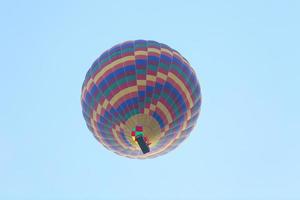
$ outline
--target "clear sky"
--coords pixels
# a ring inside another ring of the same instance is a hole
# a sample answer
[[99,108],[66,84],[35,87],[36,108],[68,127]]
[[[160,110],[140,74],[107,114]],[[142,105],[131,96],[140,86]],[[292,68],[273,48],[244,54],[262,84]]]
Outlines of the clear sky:
[[[300,91],[300,1],[294,1],[163,1],[108,1],[1,1],[0,3],[0,92],[0,199],[6,200],[15,199],[35,200],[90,199],[113,200],[117,199],[194,200],[261,200],[300,200],[300,119],[299,114]],[[134,160],[121,157],[107,150],[97,142],[87,128],[81,112],[80,97],[81,87],[85,74],[92,63],[103,51],[120,42],[136,39],[149,39],[168,44],[186,57],[194,68],[200,81],[203,97],[202,111],[196,127],[188,138],[177,149],[162,157],[146,160]]]

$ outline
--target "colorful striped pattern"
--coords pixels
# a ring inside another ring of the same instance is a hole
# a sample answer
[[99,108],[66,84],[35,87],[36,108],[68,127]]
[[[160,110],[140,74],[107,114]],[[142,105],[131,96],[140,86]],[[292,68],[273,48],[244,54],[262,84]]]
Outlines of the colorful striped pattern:
[[[164,154],[176,148],[189,134],[193,128],[199,115],[201,103],[201,97],[200,86],[193,70],[186,59],[173,49],[164,44],[153,41],[137,40],[119,44],[104,52],[93,64],[87,73],[82,88],[81,103],[84,117],[88,127],[99,142],[103,144],[106,148],[120,155],[132,158],[149,158]],[[138,124],[144,126],[144,133],[149,139],[151,143],[149,153],[143,154],[131,137],[131,130]]]

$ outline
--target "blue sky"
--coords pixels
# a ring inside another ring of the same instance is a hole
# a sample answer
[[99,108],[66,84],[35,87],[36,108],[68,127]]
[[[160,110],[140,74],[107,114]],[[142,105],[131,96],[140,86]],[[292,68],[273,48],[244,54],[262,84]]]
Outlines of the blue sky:
[[[210,200],[255,199],[300,199],[300,133],[299,107],[300,39],[300,5],[299,1],[132,1],[12,1],[0,1],[0,59],[0,199],[79,199],[103,199],[107,200],[124,199],[179,199],[206,199]],[[188,139],[172,152],[159,158],[147,160],[132,160],[118,156],[108,151],[97,142],[87,128],[81,113],[80,90],[85,74],[92,63],[103,51],[120,42],[135,39],[150,39],[165,43],[182,53],[194,67],[201,84],[203,96],[202,111],[196,127]],[[147,180],[144,184],[138,180],[141,176]]]

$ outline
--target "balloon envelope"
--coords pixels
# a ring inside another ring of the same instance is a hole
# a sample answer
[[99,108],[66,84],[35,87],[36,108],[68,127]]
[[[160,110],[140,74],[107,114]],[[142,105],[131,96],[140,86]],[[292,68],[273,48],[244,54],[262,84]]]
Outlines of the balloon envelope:
[[[82,88],[81,101],[83,114],[87,125],[97,140],[101,143],[108,149],[120,155],[132,158],[152,158],[166,153],[177,147],[190,133],[194,126],[199,115],[201,103],[201,97],[200,86],[194,71],[186,59],[173,49],[166,45],[153,41],[137,40],[135,41],[130,41],[119,44],[104,52],[93,64],[87,73]],[[135,140],[131,137],[132,129],[138,125],[143,127],[143,133],[148,139],[150,143],[150,152],[144,155]]]

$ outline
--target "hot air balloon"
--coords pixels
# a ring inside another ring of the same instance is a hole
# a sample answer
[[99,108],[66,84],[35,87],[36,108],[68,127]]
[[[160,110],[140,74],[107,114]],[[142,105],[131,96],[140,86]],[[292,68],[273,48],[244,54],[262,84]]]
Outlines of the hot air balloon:
[[167,153],[177,147],[181,142],[187,138],[195,125],[200,111],[201,103],[201,95],[200,86],[195,73],[187,60],[177,51],[164,44],[148,40],[137,40],[133,41],[128,41],[117,45],[106,51],[96,59],[88,71],[85,78],[82,88],[81,98],[82,112],[88,128],[99,142],[107,149],[119,155],[131,158],[153,158]]

